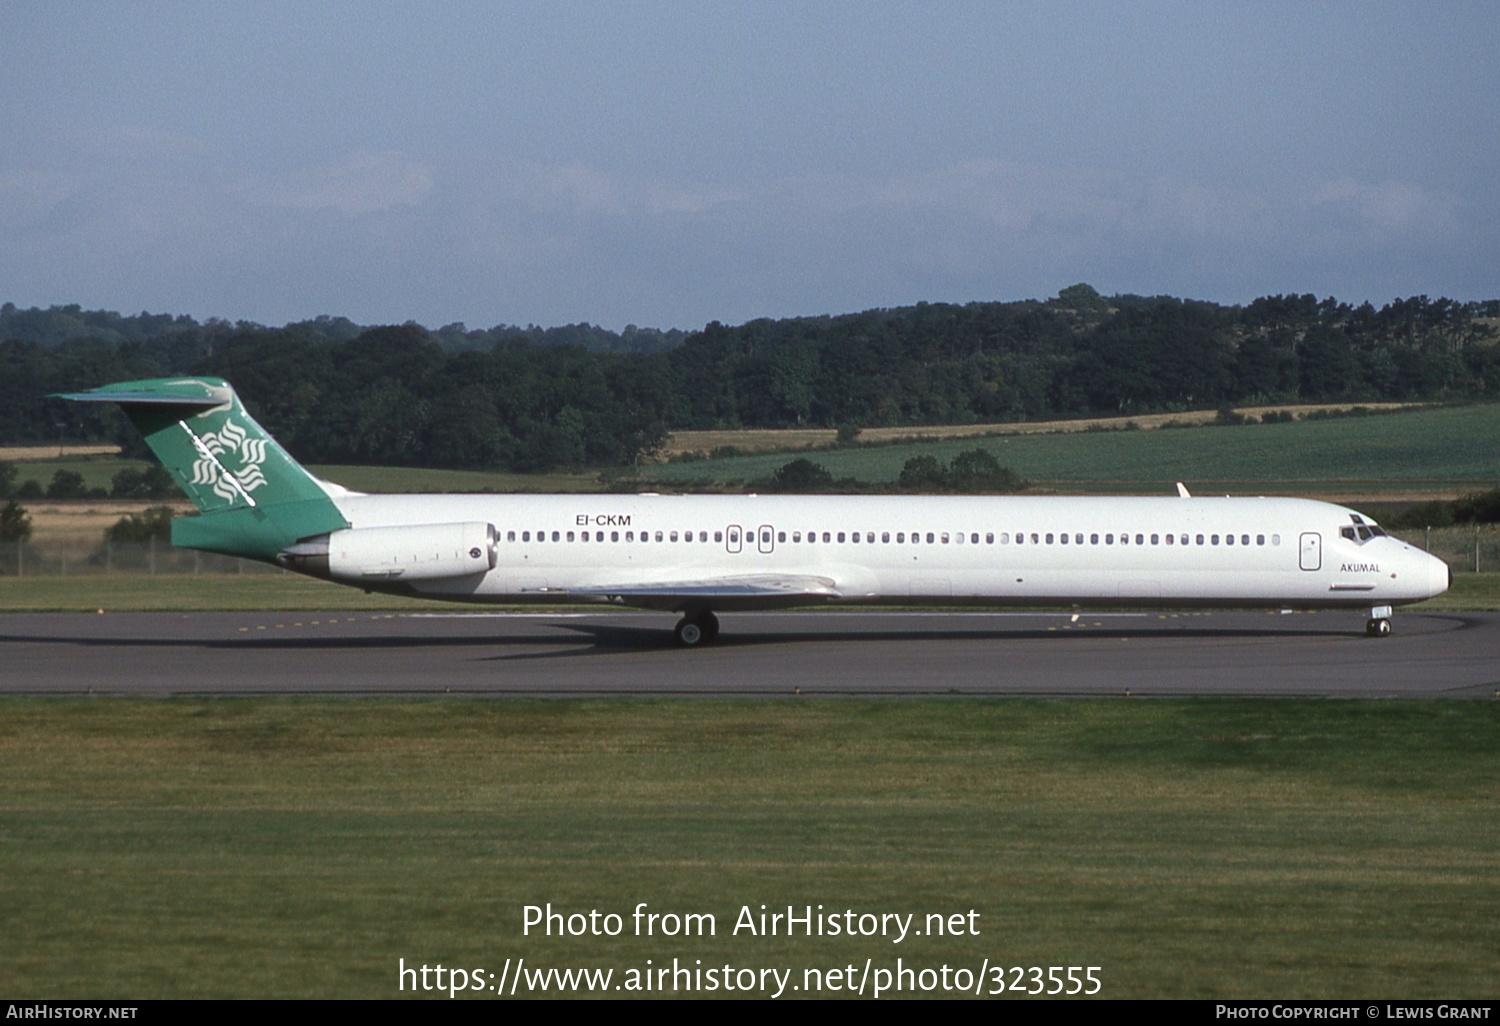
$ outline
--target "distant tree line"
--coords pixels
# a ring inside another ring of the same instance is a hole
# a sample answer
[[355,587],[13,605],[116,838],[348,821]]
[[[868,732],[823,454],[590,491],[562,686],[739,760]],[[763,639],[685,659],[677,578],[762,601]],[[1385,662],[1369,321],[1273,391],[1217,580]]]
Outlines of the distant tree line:
[[113,475],[110,488],[87,487],[83,475],[73,470],[57,469],[45,488],[37,478],[20,479],[20,468],[12,463],[0,461],[0,499],[18,498],[25,499],[49,498],[54,499],[110,498],[129,499],[170,498],[181,494],[175,481],[164,467],[154,463],[142,470],[126,466]]
[[837,316],[757,320],[733,327],[714,322],[692,334],[631,328],[618,334],[584,324],[564,328],[364,327],[326,316],[280,328],[147,314],[131,317],[64,306],[43,310],[0,309],[0,438],[11,443],[116,440],[140,453],[134,434],[112,409],[71,407],[43,396],[124,379],[194,373],[221,375],[234,383],[255,415],[298,457],[309,462],[526,469],[630,464],[656,451],[670,430],[836,426],[851,439],[864,427],[1127,415],[1298,402],[1500,400],[1500,301],[1466,303],[1418,296],[1378,308],[1303,295],[1268,296],[1241,307],[1166,297],[1104,296],[1078,284],[1045,302],[927,304]]
[[1467,494],[1453,500],[1434,500],[1415,504],[1385,520],[1386,526],[1401,529],[1419,529],[1429,527],[1449,527],[1459,525],[1486,524],[1500,523],[1500,488],[1487,491]]
[[1025,490],[1030,484],[1009,468],[1002,467],[991,453],[981,447],[957,454],[949,464],[929,454],[908,459],[895,482],[876,482],[847,478],[837,479],[823,466],[805,457],[794,459],[782,465],[768,479],[746,483],[748,489],[776,493],[822,493],[867,494],[909,493],[1006,494]]

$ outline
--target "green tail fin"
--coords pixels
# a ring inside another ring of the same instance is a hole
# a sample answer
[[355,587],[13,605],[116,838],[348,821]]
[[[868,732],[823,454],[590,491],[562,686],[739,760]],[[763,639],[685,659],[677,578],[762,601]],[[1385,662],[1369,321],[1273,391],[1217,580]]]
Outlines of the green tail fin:
[[232,388],[222,379],[205,377],[132,381],[61,396],[79,402],[116,402],[145,437],[146,442],[203,515],[173,522],[173,544],[271,561],[281,549],[303,538],[348,526],[324,485],[306,471],[246,412]]

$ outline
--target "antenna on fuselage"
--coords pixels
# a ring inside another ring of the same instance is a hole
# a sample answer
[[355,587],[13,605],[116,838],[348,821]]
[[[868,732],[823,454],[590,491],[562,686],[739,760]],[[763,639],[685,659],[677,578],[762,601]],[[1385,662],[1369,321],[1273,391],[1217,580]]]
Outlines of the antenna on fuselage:
[[1192,497],[1183,482],[1177,482],[1176,486],[1179,496],[1185,499]]

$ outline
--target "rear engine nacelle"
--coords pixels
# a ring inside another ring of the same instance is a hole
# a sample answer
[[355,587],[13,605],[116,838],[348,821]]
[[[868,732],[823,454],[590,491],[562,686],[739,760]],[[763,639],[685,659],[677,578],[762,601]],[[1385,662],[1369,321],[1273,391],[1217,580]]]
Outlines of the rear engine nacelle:
[[427,580],[468,576],[493,570],[497,563],[498,530],[484,521],[419,526],[345,529],[297,543],[278,554],[279,564],[311,575],[346,580]]

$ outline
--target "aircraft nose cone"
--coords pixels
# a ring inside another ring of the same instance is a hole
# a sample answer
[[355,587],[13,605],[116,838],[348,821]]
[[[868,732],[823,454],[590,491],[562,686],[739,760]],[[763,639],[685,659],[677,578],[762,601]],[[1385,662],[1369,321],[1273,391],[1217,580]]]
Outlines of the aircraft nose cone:
[[1452,572],[1447,563],[1435,557],[1429,556],[1429,591],[1432,597],[1446,592],[1451,586],[1452,580]]

